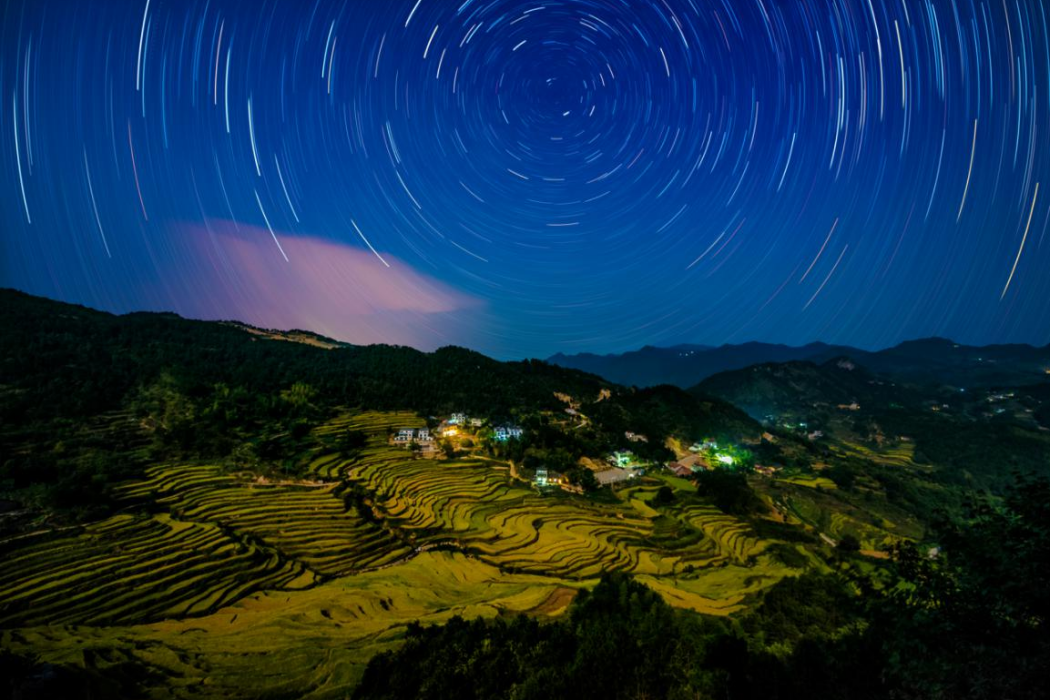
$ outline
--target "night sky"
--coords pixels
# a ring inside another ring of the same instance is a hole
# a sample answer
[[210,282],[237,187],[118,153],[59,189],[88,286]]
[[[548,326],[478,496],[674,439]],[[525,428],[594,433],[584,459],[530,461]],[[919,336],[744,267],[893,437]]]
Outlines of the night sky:
[[969,343],[1050,342],[1050,57],[1047,5],[1039,0],[267,0],[4,0],[0,8],[0,285],[113,311],[167,310],[202,319],[238,318],[265,327],[300,327],[357,343],[388,342],[426,348],[459,343],[504,359],[582,351],[617,352],[647,344],[828,341],[875,348],[934,334]]

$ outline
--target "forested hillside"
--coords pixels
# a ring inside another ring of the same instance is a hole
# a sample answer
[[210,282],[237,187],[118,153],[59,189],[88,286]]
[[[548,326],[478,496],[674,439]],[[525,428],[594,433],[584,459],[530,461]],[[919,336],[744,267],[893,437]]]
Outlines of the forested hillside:
[[0,467],[0,493],[17,501],[44,508],[93,511],[106,508],[110,483],[138,474],[147,462],[176,458],[221,459],[294,473],[312,428],[342,409],[407,410],[427,417],[465,411],[497,423],[545,413],[563,414],[566,396],[594,420],[575,436],[592,450],[616,449],[626,429],[646,433],[655,449],[671,434],[693,441],[709,435],[757,437],[760,427],[730,405],[708,398],[699,400],[674,387],[640,391],[618,387],[597,377],[534,360],[504,363],[463,348],[447,347],[428,354],[404,346],[344,346],[337,343],[294,342],[302,333],[260,334],[238,324],[192,321],[170,314],[135,313],[121,317],[3,289],[0,294],[0,441],[5,457]]

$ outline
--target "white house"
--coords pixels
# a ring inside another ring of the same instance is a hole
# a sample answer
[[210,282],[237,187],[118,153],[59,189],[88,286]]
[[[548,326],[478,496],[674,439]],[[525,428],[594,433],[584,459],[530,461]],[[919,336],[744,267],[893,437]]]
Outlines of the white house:
[[399,428],[393,439],[395,444],[408,444],[414,441],[418,443],[428,443],[432,441],[432,437],[428,428],[421,428],[417,429],[409,428]]
[[509,439],[517,439],[521,438],[524,432],[522,428],[515,426],[498,426],[494,432],[494,436],[497,441],[505,441]]

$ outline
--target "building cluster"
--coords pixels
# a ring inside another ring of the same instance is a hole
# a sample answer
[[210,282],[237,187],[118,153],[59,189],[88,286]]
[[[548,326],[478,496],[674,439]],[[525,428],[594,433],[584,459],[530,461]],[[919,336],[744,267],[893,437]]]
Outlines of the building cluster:
[[[441,421],[434,430],[427,428],[399,428],[392,437],[393,444],[401,446],[408,446],[414,443],[426,450],[434,448],[434,444],[437,438],[454,438],[464,433],[473,433],[484,427],[486,423],[484,419],[470,416],[464,413],[453,413],[447,418]],[[524,434],[524,429],[515,425],[501,425],[492,429],[492,438],[499,442],[522,438]]]
[[480,428],[484,423],[483,419],[475,417],[471,417],[464,413],[454,413],[444,422],[450,426],[459,426],[476,428]]
[[524,431],[521,427],[507,425],[509,426],[499,426],[494,429],[494,439],[501,442],[504,442],[511,439],[519,439],[524,435]]
[[718,469],[731,469],[746,468],[752,464],[752,455],[748,450],[740,448],[734,445],[721,445],[711,439],[693,444],[689,449],[689,455],[668,465],[673,472],[676,467],[687,467],[693,472],[703,469],[711,470]]
[[607,486],[636,478],[643,475],[648,464],[639,460],[635,454],[628,450],[617,450],[607,457],[606,461],[608,468],[595,472],[595,477],[601,486]]
[[[667,469],[677,476],[688,478],[698,472],[722,469],[735,470],[742,467],[746,469],[751,463],[752,457],[748,451],[725,446],[721,448],[725,452],[719,452],[717,447],[693,453],[667,464]],[[772,476],[780,469],[777,467],[753,465],[754,471],[767,476]]]
[[562,487],[569,484],[567,477],[560,473],[553,470],[550,470],[545,467],[541,467],[536,469],[534,481],[535,485],[539,487]]
[[433,445],[434,439],[429,428],[399,428],[393,437],[394,444],[407,446],[414,443],[424,446]]

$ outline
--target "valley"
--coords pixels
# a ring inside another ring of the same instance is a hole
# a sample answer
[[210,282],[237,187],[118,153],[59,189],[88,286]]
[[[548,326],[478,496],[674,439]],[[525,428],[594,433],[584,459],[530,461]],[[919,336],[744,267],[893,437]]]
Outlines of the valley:
[[[883,644],[872,621],[890,616],[901,630],[923,609],[899,593],[938,581],[941,548],[991,547],[1019,536],[995,521],[1012,507],[1029,518],[1050,467],[1049,394],[1042,383],[970,388],[910,381],[875,372],[850,359],[759,364],[713,376],[695,387],[624,387],[603,378],[533,360],[504,364],[458,347],[425,354],[408,348],[335,344],[314,336],[147,314],[116,316],[0,290],[2,328],[0,516],[0,665],[31,697],[282,698],[363,697],[402,676],[396,658],[435,653],[433,677],[454,672],[434,639],[474,627],[459,643],[501,649],[493,635],[588,635],[590,596],[633,591],[613,612],[657,616],[685,641],[689,663],[717,690],[737,659],[783,671],[807,662],[807,643],[827,646],[821,677],[851,684],[891,662],[875,649],[856,657],[849,644]],[[643,644],[650,622],[622,629],[621,645]],[[984,523],[999,529],[971,540],[956,534]],[[622,657],[602,651],[596,662],[610,674]],[[738,645],[735,656],[708,658],[721,644]],[[563,666],[573,658],[568,650],[550,659]],[[487,665],[474,675],[501,677]],[[663,674],[663,661],[644,667]]]
[[[335,697],[353,687],[368,657],[396,642],[408,621],[440,622],[452,616],[556,615],[565,609],[577,588],[593,586],[603,571],[631,572],[676,606],[715,616],[739,611],[747,599],[795,571],[766,551],[773,540],[758,537],[747,522],[696,501],[691,484],[678,489],[680,504],[656,509],[644,506],[664,482],[658,475],[600,502],[538,491],[510,477],[508,465],[476,458],[425,459],[388,444],[387,431],[413,421],[408,413],[351,414],[317,427],[318,434],[364,430],[369,444],[351,458],[320,453],[302,479],[276,482],[207,465],[159,465],[146,469],[145,479],[118,485],[122,513],[66,531],[1,541],[0,638],[5,649],[35,652],[46,663],[71,663],[108,675],[130,665],[149,669],[147,681],[199,698],[201,681],[221,677],[226,684],[205,689],[213,697],[252,697],[273,685],[265,669],[276,667],[309,686],[309,697]],[[367,492],[365,517],[348,497],[352,487]]]

